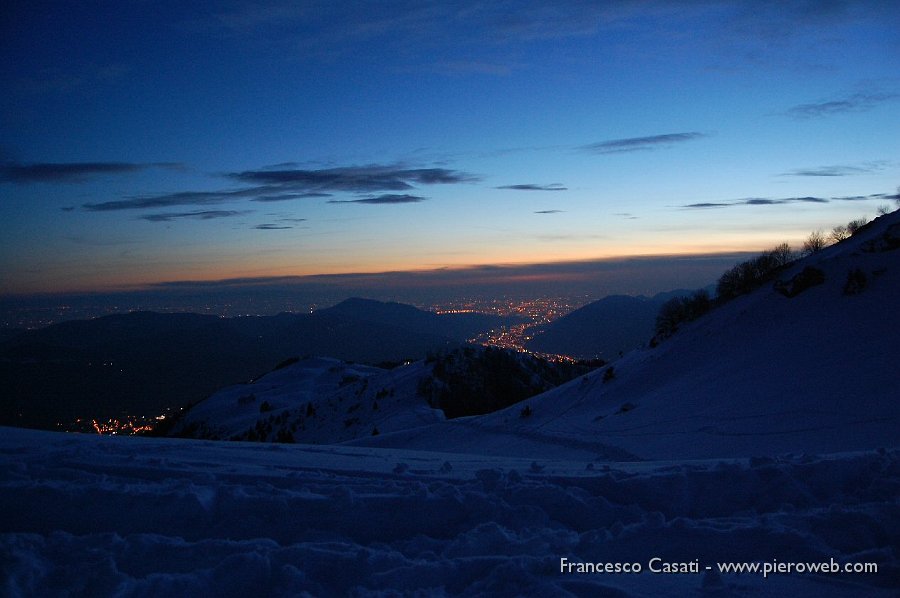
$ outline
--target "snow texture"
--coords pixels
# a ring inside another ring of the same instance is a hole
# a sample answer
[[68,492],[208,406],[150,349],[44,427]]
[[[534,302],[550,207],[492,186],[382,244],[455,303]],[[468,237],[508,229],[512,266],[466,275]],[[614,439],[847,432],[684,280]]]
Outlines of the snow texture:
[[[2,593],[9,596],[308,595],[314,596],[469,595],[596,596],[740,595],[892,596],[900,583],[900,452],[886,451],[838,455],[664,463],[604,464],[592,461],[439,454],[402,450],[70,435],[6,428],[0,439],[0,560],[3,572]],[[877,574],[762,575],[701,573],[674,575],[648,573],[646,564],[653,557],[712,566],[721,561],[853,561],[878,563]],[[560,557],[578,562],[642,562],[645,572],[629,575],[560,573]]]
[[[529,416],[520,404],[489,415],[444,421],[432,412],[422,422],[409,393],[421,371],[416,364],[389,372],[327,360],[299,362],[258,381],[251,401],[242,387],[224,390],[194,414],[215,435],[238,434],[269,408],[274,415],[314,402],[325,420],[311,427],[319,442],[347,442],[323,445],[87,436],[0,428],[0,564],[4,596],[155,596],[159,595],[388,596],[896,596],[900,581],[900,463],[897,379],[900,212],[883,217],[844,242],[798,262],[780,276],[783,285],[765,287],[734,300],[687,326],[656,348],[633,352],[607,367],[528,400]],[[816,563],[875,563],[878,573],[718,574],[717,563]],[[384,433],[362,438],[337,418],[353,395],[373,400],[379,393],[384,405]],[[642,574],[562,573],[560,559],[584,563],[639,563]],[[656,574],[648,571],[655,556],[666,562],[698,563],[698,573]],[[807,268],[816,268],[823,282],[802,289],[790,281]],[[792,298],[776,290],[790,284]]]
[[232,439],[313,443],[333,443],[371,435],[375,432],[387,432],[425,425],[443,420],[443,412],[430,408],[416,392],[416,386],[420,377],[425,375],[423,362],[388,370],[326,358],[315,357],[302,359],[269,373],[252,383],[225,388],[191,408],[173,430],[172,434],[213,439]]

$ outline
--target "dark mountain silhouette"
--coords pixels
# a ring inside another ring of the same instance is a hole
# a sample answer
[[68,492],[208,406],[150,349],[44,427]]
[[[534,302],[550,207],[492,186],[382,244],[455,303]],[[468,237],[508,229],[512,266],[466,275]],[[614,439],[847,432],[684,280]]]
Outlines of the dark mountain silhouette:
[[503,325],[508,326],[526,321],[526,319],[516,316],[501,317],[482,313],[451,313],[439,314],[423,311],[409,305],[393,302],[384,302],[359,298],[350,298],[332,307],[320,310],[314,313],[323,316],[332,316],[337,315],[376,323],[413,332],[437,334],[459,340],[471,338],[486,330]]
[[4,388],[0,424],[50,428],[80,417],[111,417],[123,414],[150,415],[197,401],[225,385],[250,381],[288,357],[314,354],[367,363],[420,359],[428,351],[462,344],[478,321],[488,329],[504,322],[502,318],[487,315],[462,325],[460,320],[426,312],[404,305],[357,300],[310,314],[225,318],[199,314],[139,312],[61,323],[43,329],[24,331],[0,342],[0,387]]
[[597,357],[609,360],[624,352],[634,349],[649,341],[654,333],[656,317],[662,304],[674,296],[688,295],[693,291],[675,290],[655,295],[650,298],[643,296],[612,295],[586,305],[549,324],[525,345],[531,351],[559,354],[588,359]]

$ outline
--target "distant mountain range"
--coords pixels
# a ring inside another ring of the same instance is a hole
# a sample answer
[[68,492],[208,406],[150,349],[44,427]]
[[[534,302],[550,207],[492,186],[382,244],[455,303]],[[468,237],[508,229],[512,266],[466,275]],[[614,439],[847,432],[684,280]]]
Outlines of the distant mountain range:
[[654,334],[656,317],[662,304],[673,297],[689,295],[692,291],[681,289],[658,294],[652,297],[638,296],[612,295],[586,305],[550,323],[525,344],[528,349],[536,352],[567,355],[584,359],[600,358],[609,361],[648,342]]
[[123,413],[160,413],[163,409],[195,402],[227,384],[245,382],[269,370],[280,361],[293,356],[321,355],[370,364],[422,359],[427,351],[457,346],[480,332],[519,321],[487,314],[434,314],[407,305],[354,298],[315,313],[231,318],[184,313],[139,312],[57,324],[43,329],[23,331],[0,340],[0,387],[5,388],[0,418],[2,424],[50,428],[79,417],[109,417]]

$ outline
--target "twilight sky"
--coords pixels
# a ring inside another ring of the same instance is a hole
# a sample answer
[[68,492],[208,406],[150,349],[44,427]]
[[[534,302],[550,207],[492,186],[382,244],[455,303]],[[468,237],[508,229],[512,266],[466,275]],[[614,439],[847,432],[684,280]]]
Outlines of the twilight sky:
[[625,256],[760,250],[783,240],[797,245],[813,228],[829,228],[895,203],[900,168],[900,2],[652,0],[530,2],[436,1],[386,2],[53,2],[6,0],[0,17],[0,294],[128,288],[148,283],[537,263]]

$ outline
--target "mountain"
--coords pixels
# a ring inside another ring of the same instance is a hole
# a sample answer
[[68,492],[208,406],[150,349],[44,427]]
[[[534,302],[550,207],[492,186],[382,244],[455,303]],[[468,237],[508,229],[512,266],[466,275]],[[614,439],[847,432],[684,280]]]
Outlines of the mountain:
[[419,379],[425,374],[424,361],[388,370],[325,358],[306,358],[278,369],[249,384],[232,386],[221,390],[194,406],[181,417],[169,433],[174,436],[212,439],[281,442],[302,442],[312,444],[334,443],[377,433],[382,430],[386,432],[414,427],[444,419],[443,412],[429,406],[416,390]]
[[490,347],[466,347],[433,353],[426,359],[388,370],[326,358],[310,358],[291,360],[255,381],[222,389],[182,414],[168,433],[174,436],[214,439],[243,440],[324,444],[335,443],[413,428],[451,418],[486,413],[500,409],[545,391],[588,371],[586,367],[563,363],[553,363],[522,353]]
[[355,300],[346,305],[309,314],[224,318],[199,314],[139,312],[57,324],[43,329],[23,331],[0,342],[0,387],[5,388],[0,423],[48,428],[80,418],[108,418],[123,414],[152,415],[199,400],[225,385],[245,382],[269,370],[277,363],[291,356],[320,355],[368,363],[391,362],[420,359],[430,350],[458,346],[481,324],[485,331],[506,321],[501,317],[486,315],[470,320],[467,327],[457,321],[403,305]]
[[878,219],[846,241],[788,266],[777,280],[719,306],[653,347],[635,351],[601,369],[496,413],[444,421],[436,414],[413,422],[420,404],[405,403],[404,390],[440,360],[385,370],[330,360],[291,361],[250,385],[223,390],[207,413],[227,425],[257,427],[260,415],[285,413],[315,399],[330,436],[343,425],[339,411],[368,423],[395,399],[397,426],[372,437],[324,446],[66,434],[9,428],[0,430],[0,558],[3,563],[3,594],[13,596],[282,595],[726,596],[890,597],[900,588],[898,407],[896,381],[898,315],[896,305],[900,283],[900,213]]
[[511,326],[528,320],[518,316],[500,316],[474,312],[438,314],[420,310],[412,306],[394,302],[383,302],[360,298],[350,298],[334,306],[317,311],[313,314],[324,317],[336,315],[357,320],[362,320],[416,333],[438,334],[452,339],[463,340],[472,338],[485,331],[495,328]]
[[655,347],[634,351],[608,366],[527,401],[531,415],[522,418],[519,406],[483,416],[365,440],[361,444],[448,451],[501,451],[517,455],[569,455],[613,459],[683,459],[778,455],[786,453],[851,451],[895,446],[900,422],[896,369],[900,312],[895,308],[900,288],[900,212],[880,217],[848,239],[793,263],[781,273],[778,280],[725,303]]
[[643,296],[612,295],[586,305],[552,322],[525,344],[529,350],[543,353],[567,355],[585,359],[599,358],[610,360],[649,341],[654,334],[656,317],[662,304],[672,297],[689,295],[692,291],[677,290],[658,294],[650,298]]

